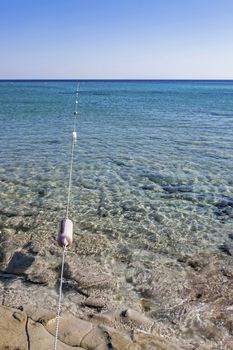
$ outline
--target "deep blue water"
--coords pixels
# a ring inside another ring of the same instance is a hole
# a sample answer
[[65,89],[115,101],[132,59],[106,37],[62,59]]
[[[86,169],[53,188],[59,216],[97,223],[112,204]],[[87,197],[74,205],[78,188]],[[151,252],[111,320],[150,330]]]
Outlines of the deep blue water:
[[[231,242],[229,236],[233,230],[233,81],[81,81],[79,97],[78,138],[75,154],[71,215],[75,222],[77,233],[86,231],[104,235],[113,240],[122,241],[134,248],[170,252],[179,250],[188,251],[216,250],[223,244]],[[32,234],[40,234],[45,224],[57,226],[57,218],[64,214],[67,187],[71,135],[77,82],[73,81],[0,81],[0,156],[0,166],[2,226],[6,215],[18,215],[29,222]]]

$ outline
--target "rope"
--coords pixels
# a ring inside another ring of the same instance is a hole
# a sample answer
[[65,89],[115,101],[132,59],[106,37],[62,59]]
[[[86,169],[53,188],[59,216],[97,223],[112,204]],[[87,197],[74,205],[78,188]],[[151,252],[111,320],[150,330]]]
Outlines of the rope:
[[[67,199],[66,214],[66,218],[68,218],[70,203],[71,188],[72,182],[73,161],[74,155],[74,148],[76,140],[75,140],[73,136],[72,142],[71,153],[70,168],[69,179],[68,190]],[[79,84],[77,85],[76,96],[75,104],[74,119],[73,128],[73,132],[76,132],[76,126],[78,111],[77,112],[78,107],[79,99],[78,101],[79,93]]]
[[61,308],[62,290],[63,278],[64,268],[65,258],[66,248],[64,245],[63,249],[62,258],[61,271],[60,280],[59,293],[57,307],[56,324],[55,341],[54,346],[54,350],[57,350],[57,345],[59,329],[59,325],[60,317]]
[[[54,345],[54,350],[57,350],[57,346],[59,330],[59,326],[61,309],[62,291],[63,279],[64,267],[66,251],[66,247],[64,244],[63,248],[62,257],[61,271],[60,280],[59,293],[57,305],[56,324],[55,340]],[[71,153],[70,166],[69,176],[68,191],[67,197],[66,214],[66,218],[68,218],[70,203],[71,190],[72,180],[73,165],[74,153],[74,148],[76,141],[73,134],[72,141]],[[73,133],[76,132],[76,126],[78,111],[77,112],[78,107],[79,99],[78,101],[79,88],[79,84],[77,85],[76,96],[75,105],[74,118],[73,129]]]
[[72,180],[73,163],[74,151],[74,147],[75,143],[74,138],[72,142],[71,155],[70,169],[69,180],[68,190],[67,201],[66,214],[66,218],[68,218],[70,203],[71,188]]

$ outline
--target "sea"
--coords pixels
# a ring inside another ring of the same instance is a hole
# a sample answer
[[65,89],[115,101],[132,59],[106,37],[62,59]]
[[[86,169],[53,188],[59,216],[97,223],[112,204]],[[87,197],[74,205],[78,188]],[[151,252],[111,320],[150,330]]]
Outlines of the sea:
[[233,234],[233,81],[195,80],[105,80],[57,81],[38,80],[34,81],[0,81],[0,140],[1,228],[10,217],[15,235],[19,232],[34,236],[56,237],[58,221],[64,217],[66,208],[72,136],[76,95],[78,88],[77,142],[75,146],[70,210],[69,215],[75,224],[74,234],[85,233],[105,236],[115,245],[120,242],[130,251],[137,251],[141,260],[150,252],[163,254],[213,252],[224,250],[231,255],[229,248]]
[[42,220],[64,216],[67,198],[67,189],[69,173],[71,138],[74,115],[76,90],[79,89],[77,130],[78,140],[75,147],[70,216],[78,222],[78,230],[100,233],[128,243],[131,248],[172,251],[176,250],[191,251],[215,250],[227,243],[233,229],[233,81],[177,81],[173,80],[125,81],[0,81],[0,163],[0,180],[4,186],[1,196],[2,215],[26,215],[32,213],[31,218],[43,212]]
[[[57,243],[58,224],[66,215],[73,126],[75,121],[74,112],[77,106],[77,140],[74,151],[69,217],[74,222],[74,240],[65,257],[62,297],[62,310],[84,319],[115,320],[120,328],[134,336],[135,323],[141,330],[164,337],[159,339],[166,339],[178,349],[202,349],[223,350],[232,348],[233,175],[233,81],[161,80],[75,80],[63,81],[53,80],[19,81],[0,81],[0,303],[5,306],[43,308],[55,312],[59,287],[62,252]],[[126,317],[128,308],[139,311],[133,323]]]

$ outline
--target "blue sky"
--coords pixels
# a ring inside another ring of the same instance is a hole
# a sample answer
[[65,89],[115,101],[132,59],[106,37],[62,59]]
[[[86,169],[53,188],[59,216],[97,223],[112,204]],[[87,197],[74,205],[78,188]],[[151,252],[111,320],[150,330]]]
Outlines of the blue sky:
[[160,79],[233,79],[233,0],[34,0],[0,0],[0,79],[32,79],[39,78],[84,79],[119,78]]

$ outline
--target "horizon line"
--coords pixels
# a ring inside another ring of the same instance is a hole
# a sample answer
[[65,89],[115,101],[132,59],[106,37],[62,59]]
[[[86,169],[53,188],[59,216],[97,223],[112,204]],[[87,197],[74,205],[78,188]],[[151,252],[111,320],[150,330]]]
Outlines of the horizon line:
[[119,78],[80,78],[82,79],[74,78],[7,78],[1,79],[0,77],[0,81],[233,81],[233,78],[226,79],[222,78],[170,78]]

